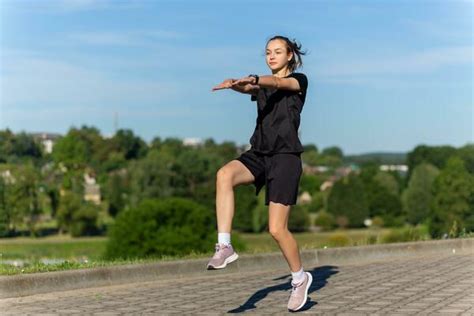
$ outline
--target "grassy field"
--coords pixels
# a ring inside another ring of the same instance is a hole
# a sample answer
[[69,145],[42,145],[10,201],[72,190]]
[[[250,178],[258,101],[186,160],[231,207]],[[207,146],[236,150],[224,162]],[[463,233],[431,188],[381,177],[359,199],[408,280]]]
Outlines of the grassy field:
[[[129,260],[106,261],[101,258],[107,242],[107,237],[93,237],[73,238],[66,236],[53,236],[38,238],[19,237],[19,238],[0,239],[0,256],[2,263],[0,267],[0,275],[62,270],[144,262],[157,261],[156,258]],[[423,229],[358,229],[311,233],[310,232],[293,234],[298,243],[301,250],[373,244],[392,242],[430,239]],[[236,233],[247,246],[247,250],[240,253],[260,253],[280,251],[278,246],[268,232],[259,234]],[[164,257],[159,260],[168,260],[209,257],[215,251],[211,248],[208,253],[193,253],[185,256],[175,257]],[[46,259],[50,260],[54,259],[67,260],[66,262],[47,264],[41,261]],[[10,263],[14,260],[21,260],[27,262],[22,266],[15,266]]]

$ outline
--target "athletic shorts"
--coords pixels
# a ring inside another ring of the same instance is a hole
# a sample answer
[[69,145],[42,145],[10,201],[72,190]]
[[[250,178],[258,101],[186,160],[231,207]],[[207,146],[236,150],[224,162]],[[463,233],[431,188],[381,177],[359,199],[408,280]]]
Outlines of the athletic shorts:
[[300,179],[302,172],[302,164],[300,154],[296,153],[280,153],[269,155],[258,154],[251,149],[241,154],[237,159],[243,163],[255,178],[254,184],[256,188],[256,196],[265,184],[266,189],[265,200],[265,205],[269,205],[270,201],[287,205],[292,205],[296,204]]

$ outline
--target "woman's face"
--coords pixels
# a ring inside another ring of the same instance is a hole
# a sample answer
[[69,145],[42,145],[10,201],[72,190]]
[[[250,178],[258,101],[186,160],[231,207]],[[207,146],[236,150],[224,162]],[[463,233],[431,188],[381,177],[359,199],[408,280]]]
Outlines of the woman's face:
[[292,53],[288,54],[287,52],[286,43],[282,40],[276,39],[271,41],[267,44],[266,51],[266,62],[269,68],[273,71],[277,71],[285,67],[292,58]]

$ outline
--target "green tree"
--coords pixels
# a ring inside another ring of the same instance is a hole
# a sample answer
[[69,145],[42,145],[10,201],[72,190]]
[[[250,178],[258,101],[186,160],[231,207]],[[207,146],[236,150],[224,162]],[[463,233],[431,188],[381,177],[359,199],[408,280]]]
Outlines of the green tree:
[[128,199],[130,194],[129,185],[129,176],[126,169],[121,169],[110,173],[107,182],[105,189],[105,196],[108,203],[108,212],[111,216],[115,217],[120,211],[124,209],[127,204],[129,204]]
[[334,156],[339,158],[342,160],[344,156],[343,153],[342,149],[336,146],[332,146],[334,147],[328,147],[324,149],[323,149],[322,153],[323,155]]
[[440,173],[433,183],[433,190],[434,198],[432,206],[432,212],[429,225],[430,234],[434,237],[438,237],[449,233],[452,227],[456,225],[459,231],[464,229],[469,232],[474,230],[474,176],[468,173],[463,161],[458,157],[453,157],[448,160],[446,167],[442,169]]
[[474,144],[466,144],[466,145],[458,149],[457,154],[464,161],[466,169],[467,169],[470,174],[474,174]]
[[63,195],[60,196],[60,201],[57,216],[57,220],[58,226],[60,233],[69,232],[71,227],[70,226],[73,221],[73,217],[75,213],[79,212],[82,206],[82,197],[74,192],[68,191],[63,191]]
[[28,156],[38,158],[42,156],[42,152],[41,145],[34,140],[33,136],[29,135],[24,132],[22,132],[15,135],[13,144],[12,153],[17,156]]
[[358,177],[357,175],[351,174],[334,183],[333,187],[331,189],[328,199],[328,212],[332,214],[336,217],[346,217],[348,220],[351,227],[363,227],[363,221],[369,216],[369,211],[367,199],[362,181]]
[[413,151],[409,152],[407,156],[408,172],[408,179],[410,179],[412,172],[417,165],[423,162],[429,163],[440,169],[444,168],[448,159],[452,156],[456,154],[456,149],[451,146],[436,146],[418,145]]
[[146,157],[142,159],[131,161],[129,166],[130,182],[130,194],[129,203],[131,207],[135,207],[139,204],[141,200],[152,198],[156,198],[169,197],[174,195],[175,190],[172,186],[173,184],[171,179],[178,176],[172,168],[174,160],[170,153],[156,150],[150,150]]
[[257,204],[252,210],[252,228],[253,232],[258,233],[265,231],[268,231],[268,207],[265,203],[265,190],[261,190],[258,195],[257,198]]
[[312,195],[315,193],[320,191],[320,187],[324,181],[324,179],[323,178],[319,176],[306,174],[302,174],[299,187],[299,194],[300,194],[306,191]]
[[99,214],[101,210],[100,206],[94,204],[90,202],[83,202],[78,210],[74,211],[72,214],[71,222],[69,224],[69,229],[71,236],[75,237],[84,236],[96,235],[98,232],[97,222]]
[[0,237],[5,237],[9,235],[10,233],[10,227],[11,217],[10,210],[7,205],[7,201],[6,197],[8,193],[7,192],[7,186],[3,177],[1,175],[0,177]]
[[296,204],[291,206],[290,212],[288,220],[288,229],[292,232],[303,232],[307,231],[310,225],[310,220],[308,212],[306,207],[305,206]]
[[112,147],[115,152],[122,153],[126,160],[134,159],[138,159],[144,157],[148,150],[146,142],[139,137],[134,135],[133,131],[129,129],[119,129],[110,141],[112,143]]
[[318,191],[314,193],[313,194],[311,203],[307,206],[308,212],[312,213],[319,212],[319,211],[327,209],[327,199],[328,195],[326,191]]
[[381,187],[385,188],[389,193],[395,196],[399,196],[399,185],[397,181],[393,175],[387,172],[382,171],[378,171],[375,175],[373,180],[378,183]]
[[[252,185],[241,185],[234,188],[235,211],[233,221],[233,228],[241,231],[250,232],[254,230],[253,215],[253,211],[257,206],[258,200],[255,194],[255,187]],[[260,193],[266,189],[264,187]]]
[[402,226],[405,221],[402,211],[402,207],[401,202],[399,196],[392,193],[387,188],[383,186],[379,186],[379,188],[374,196],[373,196],[369,206],[370,212],[369,211],[370,217],[381,217],[383,220],[384,226]]
[[433,199],[432,185],[439,172],[438,168],[437,168],[431,164],[425,163],[420,163],[413,172],[407,188],[402,195],[402,200],[404,212],[407,216],[408,222],[414,225],[421,223],[428,219],[430,213],[430,209]]

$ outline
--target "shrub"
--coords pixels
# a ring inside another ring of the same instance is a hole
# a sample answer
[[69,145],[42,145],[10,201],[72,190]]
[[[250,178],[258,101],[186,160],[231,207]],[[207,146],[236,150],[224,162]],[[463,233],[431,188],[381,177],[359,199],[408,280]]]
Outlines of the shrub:
[[324,230],[330,230],[335,227],[335,220],[333,215],[324,211],[322,211],[318,213],[318,215],[315,220],[315,225],[321,227],[323,231]]
[[99,211],[99,207],[93,204],[89,203],[84,203],[80,209],[72,214],[72,218],[71,222],[69,226],[70,232],[73,237],[85,236],[96,235],[98,231],[97,223]]
[[416,227],[404,227],[400,229],[393,230],[381,236],[381,243],[409,242],[410,241],[426,240],[430,238],[426,227],[418,226]]
[[341,247],[350,245],[351,244],[351,240],[346,234],[342,233],[335,233],[331,235],[328,240],[329,245],[337,247]]
[[183,255],[193,252],[204,252],[214,249],[217,233],[214,213],[201,205],[189,200],[181,198],[167,198],[162,200],[148,199],[141,202],[137,207],[122,211],[117,217],[115,222],[110,228],[108,242],[105,255],[107,259],[115,258],[152,257]]
[[372,227],[375,227],[379,228],[384,226],[384,222],[383,218],[379,216],[376,216],[372,218]]
[[290,211],[288,223],[288,229],[293,232],[302,232],[307,231],[310,225],[310,220],[308,212],[306,208],[300,205],[292,205]]

